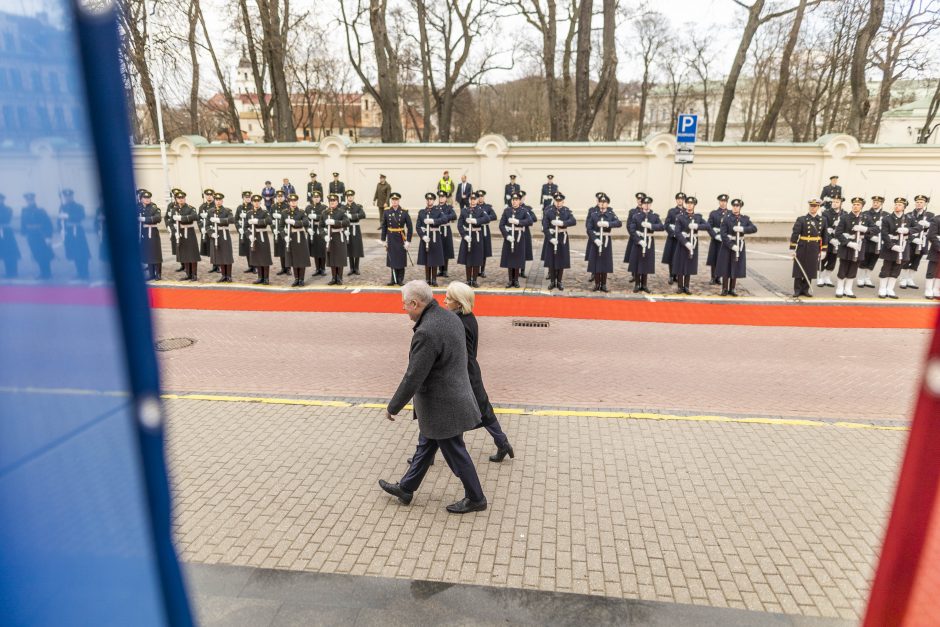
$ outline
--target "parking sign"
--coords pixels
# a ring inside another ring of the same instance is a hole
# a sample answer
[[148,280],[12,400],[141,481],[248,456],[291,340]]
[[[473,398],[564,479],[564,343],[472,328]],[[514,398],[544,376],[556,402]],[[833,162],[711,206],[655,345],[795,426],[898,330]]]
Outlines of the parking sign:
[[697,115],[691,114],[679,114],[677,122],[677,143],[694,143],[696,139],[697,127]]

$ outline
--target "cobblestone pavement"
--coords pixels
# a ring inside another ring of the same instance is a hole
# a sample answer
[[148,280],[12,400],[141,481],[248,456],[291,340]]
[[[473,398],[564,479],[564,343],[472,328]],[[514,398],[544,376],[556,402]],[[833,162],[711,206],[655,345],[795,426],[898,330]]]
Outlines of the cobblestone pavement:
[[[481,340],[479,355],[487,391],[495,403],[707,413],[865,420],[907,420],[915,400],[915,389],[930,333],[924,330],[825,329],[643,323],[555,319],[547,329],[512,327],[509,319],[480,317]],[[164,387],[169,391],[388,398],[395,389],[406,364],[412,325],[404,314],[257,313],[180,310],[154,310],[157,338],[190,337],[197,341],[192,347],[160,354]]]
[[[377,478],[399,479],[418,433],[412,420],[385,421],[381,409],[168,400],[168,448],[176,496],[175,527],[182,559],[196,562],[481,584],[854,619],[862,611],[905,437],[904,432],[791,426],[599,419],[594,417],[507,415],[499,417],[516,450],[516,458],[497,465],[485,460],[494,448],[485,431],[467,434],[467,442],[491,506],[484,512],[457,518],[442,508],[460,496],[459,484],[439,459],[410,507],[403,507],[376,486]],[[244,388],[264,389],[264,380],[281,378],[278,369],[264,369],[264,376],[246,381]]]

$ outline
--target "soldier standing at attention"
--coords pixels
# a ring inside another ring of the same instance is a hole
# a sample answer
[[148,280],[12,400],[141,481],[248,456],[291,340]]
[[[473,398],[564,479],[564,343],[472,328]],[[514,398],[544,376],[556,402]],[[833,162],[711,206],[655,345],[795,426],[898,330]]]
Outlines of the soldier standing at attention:
[[866,213],[862,212],[862,208],[865,203],[864,198],[856,197],[851,200],[852,206],[851,212],[843,212],[834,231],[834,236],[840,243],[837,255],[840,261],[837,277],[837,286],[835,296],[839,298],[843,297],[856,298],[851,287],[857,275],[859,263],[862,257],[866,238],[871,226],[870,219]]
[[294,279],[292,287],[304,287],[306,269],[311,266],[310,248],[308,233],[310,222],[306,212],[298,207],[299,196],[295,193],[288,195],[289,205],[284,216],[286,235],[286,255],[287,261],[293,273]]
[[700,234],[707,234],[707,222],[699,213],[695,213],[695,209],[698,203],[697,198],[690,196],[685,201],[685,210],[676,217],[676,244],[673,263],[673,269],[676,275],[678,284],[677,293],[690,295],[690,279],[692,275],[697,275],[699,256],[699,246]]
[[74,200],[74,192],[70,189],[63,189],[61,193],[63,201],[59,211],[59,218],[57,224],[57,231],[64,231],[64,245],[66,258],[75,264],[78,280],[89,280],[89,268],[90,252],[84,227],[85,213],[85,208]]
[[310,175],[310,180],[307,184],[307,194],[306,198],[308,203],[311,203],[313,199],[313,192],[317,190],[320,194],[321,199],[322,198],[323,190],[322,184],[317,179],[317,174],[311,170]]
[[[167,205],[164,217],[164,223],[167,229],[170,234],[171,252],[174,257],[178,259],[178,250],[179,230],[173,216],[176,211],[177,207],[175,196],[177,192],[182,191],[178,188],[172,188],[171,193],[171,200]],[[185,270],[184,266],[181,263],[179,268],[175,272],[181,272]]]
[[518,280],[520,272],[525,267],[525,250],[522,232],[524,228],[532,223],[530,213],[521,207],[521,194],[513,193],[510,199],[510,205],[505,208],[499,223],[499,228],[504,240],[500,266],[508,270],[508,277],[507,288],[520,287]]
[[272,219],[272,234],[274,249],[274,256],[278,257],[280,262],[281,269],[276,275],[286,275],[292,273],[288,268],[286,257],[285,234],[285,225],[284,221],[288,206],[283,191],[277,189],[275,201],[272,205],[270,215]]
[[548,269],[549,279],[549,291],[553,289],[564,290],[563,279],[564,270],[570,267],[570,247],[567,229],[576,225],[576,220],[571,211],[565,204],[565,195],[557,191],[554,194],[554,205],[546,207],[543,212],[542,224],[543,238],[542,258],[544,266]]
[[668,268],[668,284],[672,285],[676,278],[673,270],[672,265],[676,243],[675,230],[676,230],[675,221],[678,215],[684,211],[684,203],[686,196],[684,193],[680,192],[675,195],[676,205],[668,210],[664,222],[667,236],[664,244],[664,248],[661,263],[667,264]]
[[249,241],[250,245],[249,262],[256,269],[258,277],[253,284],[269,285],[270,266],[273,260],[271,250],[271,218],[266,208],[262,207],[262,195],[255,194],[251,197],[252,205],[248,220],[249,226]]
[[326,264],[326,241],[325,239],[326,229],[321,220],[321,216],[328,209],[321,201],[321,196],[319,191],[313,191],[312,204],[307,206],[306,211],[310,225],[310,253],[316,268],[314,276],[324,276]]
[[842,203],[843,199],[840,194],[831,197],[830,207],[821,212],[826,222],[826,232],[828,241],[827,254],[824,262],[821,263],[821,270],[817,279],[817,286],[834,286],[830,276],[835,267],[839,257],[838,252],[842,242],[835,236],[835,230],[841,219],[843,213],[842,208]]
[[746,248],[744,236],[758,232],[756,227],[747,216],[740,213],[744,203],[739,198],[731,201],[732,211],[723,219],[720,229],[722,244],[716,264],[717,268],[717,275],[721,281],[722,288],[721,295],[734,297],[738,296],[735,290],[737,279],[746,277]]
[[346,230],[349,225],[349,219],[344,209],[339,203],[340,194],[332,193],[328,196],[328,209],[321,214],[321,224],[326,242],[326,262],[331,268],[332,278],[328,285],[342,285],[343,272],[347,261]]
[[540,197],[540,204],[542,208],[544,219],[544,212],[553,205],[555,195],[559,190],[558,185],[554,182],[554,178],[553,174],[547,174],[547,182],[542,185]]
[[390,195],[392,192],[390,184],[387,182],[386,175],[380,174],[374,195],[373,202],[377,209],[378,210],[379,228],[381,230],[382,215],[389,205]]
[[[626,223],[629,226],[635,214],[642,211],[643,199],[647,197],[643,191],[635,193],[636,206],[632,208],[628,211]],[[633,247],[636,245],[636,239],[632,236],[628,238],[625,250],[624,262],[629,264],[629,262]],[[630,283],[635,283],[636,279],[635,275],[630,274]]]
[[510,174],[510,182],[505,185],[504,192],[504,206],[509,207],[511,203],[511,199],[512,195],[521,192],[521,187],[516,181],[517,176],[514,174]]
[[403,285],[405,270],[408,260],[408,248],[413,236],[413,228],[411,219],[406,209],[400,206],[401,193],[393,192],[389,196],[390,206],[383,214],[381,222],[381,240],[385,242],[386,254],[386,264],[391,270],[391,279],[388,285]]
[[359,268],[360,260],[364,255],[364,246],[360,221],[366,219],[366,214],[362,205],[355,202],[355,191],[351,189],[346,191],[346,203],[347,213],[350,222],[347,250],[349,259],[350,275],[360,275]]
[[607,274],[613,272],[612,229],[622,227],[622,222],[609,207],[610,198],[605,194],[601,192],[598,196],[598,211],[589,214],[586,221],[589,255],[587,271],[593,275],[594,291],[608,292],[607,283]]
[[209,221],[210,259],[214,266],[219,267],[221,275],[218,283],[227,283],[232,282],[231,274],[234,260],[232,237],[230,226],[237,223],[231,210],[223,205],[224,195],[217,191],[214,195],[214,207],[210,210]]
[[448,272],[449,260],[455,258],[454,241],[451,223],[457,221],[458,217],[452,205],[447,202],[448,197],[442,191],[438,191],[437,195],[441,212],[446,220],[440,227],[440,234],[442,238],[443,250],[443,260],[440,265],[438,274],[442,277],[449,277]]
[[830,208],[831,204],[830,200],[836,196],[842,197],[842,187],[838,184],[839,178],[837,175],[829,177],[829,184],[822,189],[821,196],[826,209]]
[[479,194],[473,193],[470,197],[468,206],[462,210],[457,227],[462,239],[458,256],[458,263],[465,264],[467,283],[470,287],[478,287],[477,280],[480,271],[480,267],[485,260],[485,250],[482,235],[483,226],[489,224],[490,218],[485,208],[479,205]]
[[197,281],[197,266],[200,259],[200,242],[195,230],[197,226],[199,217],[197,210],[186,202],[186,192],[178,191],[176,195],[176,204],[173,218],[177,225],[180,235],[177,258],[184,267],[187,276],[182,280]]
[[654,232],[664,231],[665,227],[660,218],[651,208],[653,199],[648,196],[642,199],[641,210],[635,214],[627,226],[628,232],[635,243],[630,253],[628,269],[634,277],[634,293],[642,292],[650,293],[647,283],[649,274],[655,273],[656,257]]
[[425,267],[425,281],[432,287],[437,286],[438,268],[444,263],[444,242],[440,228],[446,223],[448,219],[441,205],[435,203],[435,194],[429,191],[425,196],[427,206],[418,212],[416,227],[420,239],[418,251],[417,264]]
[[5,195],[0,194],[0,257],[4,261],[5,278],[16,278],[18,275],[17,265],[21,255],[15,236],[15,230],[13,226],[13,210],[5,204]]
[[242,191],[242,202],[236,209],[234,216],[237,231],[239,235],[238,248],[238,256],[244,257],[248,266],[246,272],[254,272],[254,268],[248,262],[249,247],[248,236],[248,222],[247,222],[252,205],[250,199],[252,195],[250,191]]
[[930,199],[926,195],[918,194],[915,198],[915,207],[910,216],[911,226],[917,229],[917,234],[913,236],[909,261],[902,270],[899,287],[903,289],[911,288],[918,289],[913,277],[918,270],[922,258],[927,251],[929,246],[927,238],[927,232],[934,214],[926,209]]
[[332,172],[333,180],[329,184],[329,194],[335,194],[338,200],[340,199],[345,200],[345,194],[346,188],[344,183],[340,180],[340,176],[338,172]]
[[147,280],[157,281],[162,279],[162,265],[163,259],[161,238],[158,226],[162,218],[160,208],[152,202],[152,196],[151,192],[144,190],[141,195],[141,200],[138,218],[140,225],[139,231],[142,262],[147,265]]
[[884,197],[877,195],[871,197],[872,203],[871,209],[866,212],[871,225],[865,241],[864,258],[860,265],[857,287],[874,287],[871,275],[880,256],[882,245],[882,240],[880,232],[880,226],[885,213],[883,209]]
[[711,270],[711,284],[717,284],[721,283],[717,277],[717,257],[719,252],[723,245],[720,233],[721,224],[728,213],[728,200],[729,196],[726,194],[720,194],[717,198],[719,204],[718,208],[710,212],[707,221],[707,234],[709,241],[706,264]]
[[35,193],[28,192],[23,195],[27,205],[21,210],[21,231],[26,239],[33,257],[39,267],[40,273],[38,278],[42,280],[51,279],[51,261],[54,257],[51,241],[53,233],[53,226],[50,218],[46,210],[37,206],[35,200]]
[[825,218],[818,212],[822,202],[818,199],[814,198],[809,201],[809,208],[808,213],[797,218],[793,226],[789,246],[794,263],[791,274],[794,280],[794,297],[804,296],[812,297],[809,281],[817,277],[820,258],[825,259],[827,239]]
[[894,201],[894,211],[884,216],[882,220],[881,231],[883,242],[881,256],[882,262],[882,268],[880,273],[879,298],[886,298],[897,299],[894,288],[903,266],[909,259],[911,247],[910,240],[912,233],[909,216],[904,212],[909,203],[904,197],[896,197]]
[[[210,256],[208,231],[209,233],[209,212],[214,206],[214,189],[205,189],[203,193],[203,202],[199,205],[198,210],[200,237],[200,246],[199,251],[202,256]],[[209,272],[219,272],[218,266],[213,266]]]

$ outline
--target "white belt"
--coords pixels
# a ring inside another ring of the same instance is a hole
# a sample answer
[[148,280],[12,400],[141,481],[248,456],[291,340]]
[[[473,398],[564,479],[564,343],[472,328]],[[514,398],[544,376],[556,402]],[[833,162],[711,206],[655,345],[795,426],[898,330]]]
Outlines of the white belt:
[[152,238],[152,232],[154,229],[158,229],[158,226],[154,225],[141,224],[143,225],[140,225],[148,230],[148,238]]
[[196,224],[190,223],[186,224],[178,223],[178,228],[186,230],[181,231],[181,233],[184,238],[188,237],[187,234],[188,230],[195,228]]

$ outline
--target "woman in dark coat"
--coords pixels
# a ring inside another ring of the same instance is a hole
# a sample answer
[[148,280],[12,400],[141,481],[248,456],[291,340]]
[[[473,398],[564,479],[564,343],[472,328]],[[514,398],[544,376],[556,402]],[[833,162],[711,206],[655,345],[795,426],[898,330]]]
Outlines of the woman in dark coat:
[[449,284],[444,301],[444,306],[457,314],[465,328],[468,360],[468,373],[473,392],[481,411],[482,426],[492,436],[497,448],[497,452],[488,459],[493,462],[501,462],[507,455],[514,459],[514,451],[498,421],[483,384],[481,370],[476,357],[479,337],[478,323],[472,312],[474,301],[474,292],[467,284],[456,281]]

